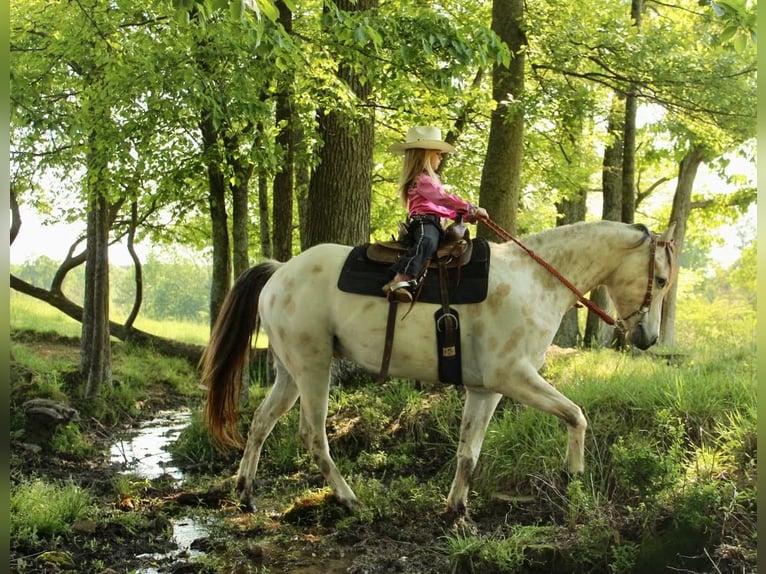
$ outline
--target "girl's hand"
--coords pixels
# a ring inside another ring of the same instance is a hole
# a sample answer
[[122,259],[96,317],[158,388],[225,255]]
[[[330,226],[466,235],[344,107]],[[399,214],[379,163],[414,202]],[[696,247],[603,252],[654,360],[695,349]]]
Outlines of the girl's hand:
[[479,219],[488,219],[489,217],[487,212],[484,208],[480,207],[477,207],[474,212],[474,216]]

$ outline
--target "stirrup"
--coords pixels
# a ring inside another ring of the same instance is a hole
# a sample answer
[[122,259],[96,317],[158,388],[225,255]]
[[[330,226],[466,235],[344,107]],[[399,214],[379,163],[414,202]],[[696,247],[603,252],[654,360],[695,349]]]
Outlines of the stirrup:
[[393,280],[382,287],[389,301],[394,301],[406,303],[410,303],[414,300],[411,291],[412,287],[416,283],[412,280],[408,281],[393,281]]

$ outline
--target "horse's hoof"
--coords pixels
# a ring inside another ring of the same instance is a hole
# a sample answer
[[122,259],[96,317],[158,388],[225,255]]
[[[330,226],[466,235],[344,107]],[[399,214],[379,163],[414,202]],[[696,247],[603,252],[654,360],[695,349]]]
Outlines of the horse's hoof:
[[453,532],[469,536],[478,534],[478,529],[476,523],[466,514],[455,519],[452,524],[451,529]]
[[448,504],[444,514],[448,519],[456,520],[462,518],[467,517],[468,513],[467,507],[464,502],[461,501],[456,504]]
[[357,514],[361,507],[361,503],[356,499],[341,500],[336,497],[336,501],[344,508],[349,515]]
[[249,502],[241,502],[238,507],[238,509],[241,513],[245,514],[254,513],[257,509],[255,505],[253,503]]

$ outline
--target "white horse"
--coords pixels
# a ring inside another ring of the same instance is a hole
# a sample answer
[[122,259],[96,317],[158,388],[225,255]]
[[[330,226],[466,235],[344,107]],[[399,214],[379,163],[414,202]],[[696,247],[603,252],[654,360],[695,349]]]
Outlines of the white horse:
[[[332,357],[343,357],[374,373],[380,368],[389,303],[383,298],[350,294],[337,289],[339,274],[351,247],[320,243],[285,263],[264,261],[241,275],[225,300],[203,356],[203,378],[208,387],[206,417],[214,438],[223,444],[241,445],[235,422],[243,365],[259,317],[275,357],[276,381],[254,414],[236,481],[237,494],[243,504],[253,507],[253,487],[262,447],[278,419],[300,399],[299,435],[338,501],[353,511],[359,502],[331,458],[325,427],[329,394],[329,374]],[[567,464],[569,472],[578,473],[584,470],[584,439],[587,423],[581,409],[537,374],[564,314],[576,300],[575,294],[513,242],[491,244],[488,296],[480,303],[454,306],[461,316],[462,368],[465,397],[457,456],[457,468],[447,500],[448,511],[466,516],[468,489],[490,419],[503,395],[561,418],[568,430]],[[659,238],[644,226],[601,221],[559,227],[527,237],[523,243],[555,268],[582,293],[605,284],[631,343],[644,350],[658,340],[663,299],[674,275],[672,227]],[[427,381],[437,381],[437,363],[433,316],[437,306],[418,302],[404,319],[409,305],[400,305],[389,369],[391,376]]]

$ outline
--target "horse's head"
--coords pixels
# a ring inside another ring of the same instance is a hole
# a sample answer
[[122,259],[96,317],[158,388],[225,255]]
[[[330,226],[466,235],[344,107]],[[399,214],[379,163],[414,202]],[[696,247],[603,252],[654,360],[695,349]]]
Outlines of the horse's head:
[[632,226],[643,233],[643,237],[625,256],[607,285],[620,319],[621,326],[628,335],[631,343],[643,350],[655,344],[659,338],[663,300],[675,277],[677,270],[677,263],[672,242],[675,222],[660,236],[653,235],[644,225]]

